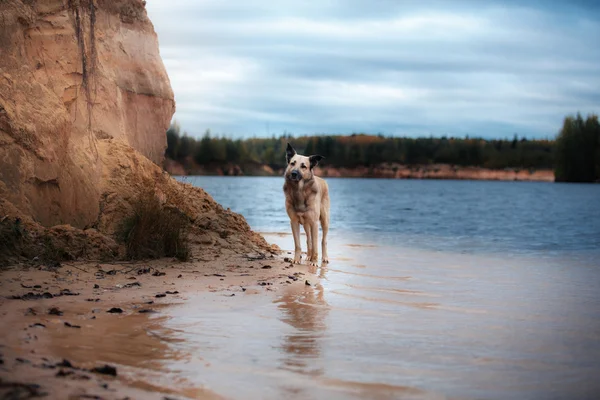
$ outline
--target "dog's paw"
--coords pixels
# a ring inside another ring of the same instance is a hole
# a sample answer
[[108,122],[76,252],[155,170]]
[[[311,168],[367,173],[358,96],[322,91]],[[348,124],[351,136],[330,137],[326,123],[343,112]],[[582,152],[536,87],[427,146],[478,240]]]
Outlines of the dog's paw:
[[293,263],[294,264],[301,264],[301,258],[300,256],[296,256],[295,258],[294,256]]
[[329,259],[327,258],[323,258],[322,260],[322,264],[327,264],[329,263]]
[[318,266],[318,262],[316,260],[312,260],[308,262],[310,266],[316,267]]

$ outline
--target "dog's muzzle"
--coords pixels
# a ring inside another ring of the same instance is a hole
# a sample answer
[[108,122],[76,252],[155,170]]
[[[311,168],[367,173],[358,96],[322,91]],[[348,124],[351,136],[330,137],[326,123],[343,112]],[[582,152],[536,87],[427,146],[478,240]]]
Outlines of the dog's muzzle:
[[301,173],[297,170],[292,170],[289,176],[291,180],[296,181],[300,181],[302,177]]

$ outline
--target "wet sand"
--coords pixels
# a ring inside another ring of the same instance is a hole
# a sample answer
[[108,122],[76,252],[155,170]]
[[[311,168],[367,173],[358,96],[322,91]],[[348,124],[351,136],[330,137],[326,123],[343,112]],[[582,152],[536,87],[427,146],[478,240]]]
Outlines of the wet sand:
[[[3,382],[37,383],[55,399],[82,394],[104,398],[251,399],[538,399],[595,398],[600,391],[600,296],[596,290],[600,281],[596,266],[577,263],[575,259],[555,260],[436,252],[407,248],[393,248],[335,237],[330,240],[331,265],[314,268],[303,265],[291,267],[280,259],[252,260],[239,256],[217,261],[184,264],[161,261],[149,264],[95,265],[68,264],[55,271],[7,271],[2,274],[0,309],[2,314],[3,361],[0,373]],[[4,297],[31,292],[59,293],[65,288],[80,295],[38,300],[11,300]],[[284,233],[267,233],[266,239],[284,249],[291,248],[291,237]],[[106,364],[117,367],[117,377],[104,376],[87,370]],[[59,363],[64,357],[79,369],[59,367],[48,369],[43,365]],[[58,307],[64,315],[46,315],[50,307]],[[123,314],[106,313],[112,306],[123,308]],[[165,272],[164,276],[153,276],[154,271]],[[64,326],[66,321],[81,328]],[[37,284],[42,288],[23,288]]]
[[[221,257],[218,261],[185,263],[163,260],[141,263],[64,263],[60,268],[15,266],[0,273],[0,283],[0,398],[17,398],[46,394],[51,398],[84,398],[121,399],[127,397],[135,399],[191,398],[196,399],[217,399],[222,397],[193,382],[188,382],[164,368],[161,361],[170,351],[164,320],[168,319],[169,308],[175,305],[190,303],[200,292],[224,298],[235,298],[242,302],[252,302],[251,298],[281,290],[282,286],[306,286],[303,266],[293,266],[279,258],[260,259],[258,255]],[[116,376],[91,371],[107,365],[116,368]]]

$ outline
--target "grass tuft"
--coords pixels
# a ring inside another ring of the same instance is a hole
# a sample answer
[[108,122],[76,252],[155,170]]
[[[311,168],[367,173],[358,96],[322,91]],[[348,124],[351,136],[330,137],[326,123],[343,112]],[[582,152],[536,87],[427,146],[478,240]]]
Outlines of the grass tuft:
[[164,257],[175,257],[182,262],[190,259],[190,249],[188,241],[189,219],[176,209],[164,207],[151,191],[144,191],[132,203],[132,214],[124,219],[117,232],[117,239],[125,245],[127,258],[134,260],[145,259],[154,259]]

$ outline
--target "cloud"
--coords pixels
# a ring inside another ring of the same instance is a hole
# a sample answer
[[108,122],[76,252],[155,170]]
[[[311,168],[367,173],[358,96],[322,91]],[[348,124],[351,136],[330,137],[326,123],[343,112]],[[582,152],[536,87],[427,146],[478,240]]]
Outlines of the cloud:
[[595,2],[583,1],[558,3],[510,1],[499,2],[447,1],[402,2],[389,0],[358,1],[282,2],[255,0],[245,2],[153,0],[147,3],[148,13],[158,32],[161,52],[174,89],[177,103],[176,119],[191,135],[201,135],[206,129],[235,137],[261,136],[291,132],[295,134],[368,132],[398,135],[480,135],[486,137],[506,137],[517,133],[531,137],[551,137],[557,132],[565,115],[579,111],[584,113],[600,111],[600,47],[596,45],[600,32],[600,9]]

